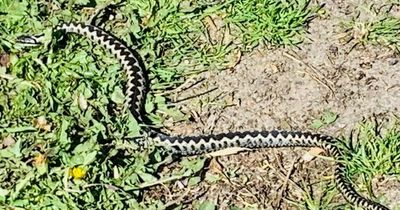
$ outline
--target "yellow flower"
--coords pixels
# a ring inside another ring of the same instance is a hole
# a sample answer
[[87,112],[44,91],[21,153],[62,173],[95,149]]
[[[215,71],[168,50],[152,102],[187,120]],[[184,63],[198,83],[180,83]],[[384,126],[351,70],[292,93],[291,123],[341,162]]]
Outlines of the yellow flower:
[[34,159],[34,165],[38,166],[43,164],[46,163],[47,159],[47,155],[43,154],[39,154],[35,156]]
[[80,166],[76,166],[78,167],[73,167],[73,168],[69,170],[69,175],[75,179],[83,179],[85,177],[87,170]]

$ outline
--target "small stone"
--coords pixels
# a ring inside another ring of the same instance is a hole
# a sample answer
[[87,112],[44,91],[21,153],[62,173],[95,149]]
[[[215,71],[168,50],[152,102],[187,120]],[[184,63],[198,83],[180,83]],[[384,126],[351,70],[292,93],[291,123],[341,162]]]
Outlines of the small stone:
[[2,66],[8,68],[10,65],[10,55],[6,53],[2,52],[0,54],[0,66]]
[[360,67],[364,69],[371,69],[372,67],[372,66],[371,62],[364,62],[360,64]]
[[357,73],[355,77],[356,80],[360,80],[366,77],[366,74],[364,72],[361,71],[357,72]]
[[396,65],[398,63],[398,59],[394,58],[388,58],[388,64],[391,66]]
[[339,55],[338,54],[338,47],[334,45],[330,45],[329,48],[330,55],[331,54],[335,56]]

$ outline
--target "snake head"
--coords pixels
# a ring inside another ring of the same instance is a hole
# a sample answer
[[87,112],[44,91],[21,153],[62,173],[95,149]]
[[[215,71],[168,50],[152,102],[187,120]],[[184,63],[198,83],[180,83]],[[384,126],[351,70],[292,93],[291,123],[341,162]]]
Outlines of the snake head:
[[31,46],[38,46],[44,44],[42,43],[44,36],[44,34],[40,34],[42,35],[24,35],[17,37],[16,42],[24,45]]
[[19,35],[16,39],[16,43],[26,47],[35,47],[42,46],[47,47],[47,45],[51,43],[54,35],[53,32],[54,32],[52,28],[45,28],[45,29],[40,31],[40,34],[27,34],[20,36]]

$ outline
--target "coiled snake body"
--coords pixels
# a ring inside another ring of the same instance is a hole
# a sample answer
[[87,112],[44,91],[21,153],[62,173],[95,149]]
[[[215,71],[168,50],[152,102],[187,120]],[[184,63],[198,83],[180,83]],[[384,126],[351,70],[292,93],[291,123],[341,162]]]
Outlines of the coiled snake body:
[[[337,139],[330,136],[305,132],[281,131],[258,131],[236,132],[213,135],[187,136],[183,137],[167,135],[149,128],[144,129],[153,143],[160,145],[164,147],[171,152],[178,155],[190,155],[206,153],[230,147],[258,148],[279,147],[319,147],[325,150],[328,154],[336,159],[335,169],[334,171],[336,184],[343,196],[350,202],[357,206],[370,210],[388,210],[388,208],[380,204],[366,198],[357,193],[345,176],[345,167],[343,164],[343,159],[336,144]],[[125,90],[125,104],[139,123],[144,123],[144,119],[142,116],[142,108],[144,104],[146,92],[146,79],[144,66],[136,52],[132,50],[112,35],[95,26],[78,23],[63,23],[56,27],[57,31],[76,33],[82,35],[99,44],[110,51],[119,61],[127,76],[127,80]],[[28,36],[19,38],[19,42],[31,43],[36,41]]]

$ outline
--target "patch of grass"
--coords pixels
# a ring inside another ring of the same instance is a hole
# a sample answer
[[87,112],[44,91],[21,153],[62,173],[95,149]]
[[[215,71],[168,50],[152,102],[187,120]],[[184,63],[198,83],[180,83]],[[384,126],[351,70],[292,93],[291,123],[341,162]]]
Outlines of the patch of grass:
[[352,42],[354,46],[359,45],[364,45],[368,44],[375,45],[379,45],[392,48],[393,50],[400,51],[400,18],[390,14],[390,12],[368,11],[375,14],[374,18],[367,20],[361,20],[357,17],[350,21],[344,22],[343,27],[345,32],[345,36],[342,39],[343,42]]
[[380,123],[369,121],[364,122],[359,125],[352,140],[343,150],[345,155],[345,164],[347,168],[348,176],[356,183],[363,183],[354,185],[358,188],[361,188],[357,191],[363,192],[371,198],[382,203],[385,203],[385,199],[383,195],[373,193],[372,181],[376,178],[376,180],[386,175],[389,175],[396,179],[400,179],[400,125],[398,120],[393,120],[392,123]]
[[346,163],[349,168],[349,174],[358,176],[362,176],[363,180],[370,183],[374,176],[383,176],[384,174],[400,176],[400,157],[399,153],[400,149],[400,127],[398,121],[397,121],[391,125],[384,124],[380,125],[372,122],[367,122],[360,125],[360,126],[357,138],[359,140],[352,143],[351,148],[356,148],[351,154],[351,161]]
[[237,34],[245,45],[254,46],[262,42],[282,45],[288,45],[297,44],[303,41],[304,37],[300,35],[305,32],[305,27],[304,27],[317,11],[320,7],[314,7],[310,9],[308,5],[309,1],[305,0],[295,1],[284,1],[264,0],[260,1],[246,0],[239,0],[230,5],[229,12],[227,16],[227,21],[235,26],[238,31]]
[[[341,145],[342,152],[345,157],[346,172],[358,192],[365,196],[370,198],[383,204],[389,204],[382,194],[392,189],[383,190],[378,194],[373,192],[373,180],[378,180],[383,177],[389,175],[395,179],[400,179],[400,152],[400,125],[397,120],[393,120],[392,123],[379,123],[368,121],[361,123],[355,130],[352,140],[348,139],[343,142],[348,142],[348,145]],[[315,183],[310,189],[309,183],[303,183],[303,197],[302,201],[288,201],[293,205],[302,209],[353,209],[352,206],[342,199],[342,196],[338,190],[333,179],[330,179]],[[384,186],[379,187],[384,189]]]
[[[321,190],[321,192],[318,191],[318,195],[312,191],[308,190],[308,187],[305,187],[303,193],[303,199],[300,203],[290,202],[292,203],[296,206],[302,209],[316,210],[321,209],[338,209],[339,206],[343,208],[343,205],[336,202],[335,201],[335,197],[339,194],[336,190],[336,186],[333,181],[326,182],[328,181],[321,181],[323,182],[319,182],[317,186],[315,186],[315,189]],[[308,185],[308,183],[303,183],[304,185]]]

